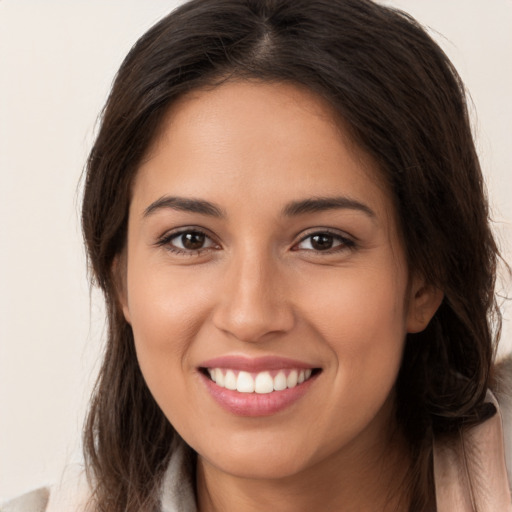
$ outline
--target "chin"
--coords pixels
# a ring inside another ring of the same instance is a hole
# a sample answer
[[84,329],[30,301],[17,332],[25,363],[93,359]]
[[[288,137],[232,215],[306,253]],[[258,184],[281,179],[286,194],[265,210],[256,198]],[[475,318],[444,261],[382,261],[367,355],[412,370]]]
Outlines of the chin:
[[[300,473],[314,463],[314,453],[309,453],[307,442],[303,439],[294,438],[293,433],[282,432],[278,434],[274,432],[265,435],[261,432],[256,435],[233,435],[224,443],[212,442],[207,445],[199,446],[197,451],[199,456],[208,464],[223,472],[240,478],[253,479],[283,479]],[[211,446],[219,447],[212,453]],[[211,448],[203,450],[203,447]]]
[[280,451],[259,449],[257,453],[241,454],[243,453],[228,454],[220,459],[211,460],[206,458],[208,463],[224,473],[240,478],[247,479],[262,480],[266,479],[277,480],[282,479],[296,475],[304,470],[308,465],[304,458],[303,453],[300,459],[290,454],[284,454]]

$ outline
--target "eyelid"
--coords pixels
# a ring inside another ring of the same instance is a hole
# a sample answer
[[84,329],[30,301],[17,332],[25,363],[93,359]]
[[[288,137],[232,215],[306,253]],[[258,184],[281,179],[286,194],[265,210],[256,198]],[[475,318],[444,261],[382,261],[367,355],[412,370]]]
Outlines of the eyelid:
[[[293,244],[292,250],[302,250],[314,253],[327,255],[331,253],[340,252],[344,250],[354,250],[357,246],[356,238],[344,232],[331,228],[325,228],[319,227],[308,229],[306,233],[302,232],[298,241]],[[322,234],[331,236],[342,243],[324,251],[311,249],[301,249],[296,246],[315,235],[322,235]]]
[[[158,247],[163,247],[169,251],[176,254],[193,256],[201,254],[209,251],[218,249],[221,246],[214,236],[206,229],[198,226],[181,226],[167,231],[157,239],[154,245]],[[211,246],[198,249],[187,249],[174,246],[171,243],[172,240],[187,233],[198,233],[203,235],[212,242]]]
[[[221,246],[216,237],[209,230],[199,226],[181,226],[167,231],[157,239],[153,245],[166,248],[169,251],[178,254],[193,256],[213,250],[218,250]],[[296,251],[304,251],[312,253],[328,255],[333,253],[357,249],[357,243],[356,238],[343,231],[331,228],[319,227],[315,227],[302,232],[295,237],[301,237],[292,245],[291,250]],[[188,249],[177,247],[171,244],[172,240],[187,233],[199,233],[203,235],[211,241],[211,246],[198,249]],[[314,235],[330,235],[340,243],[329,249],[324,250],[306,249],[302,249],[297,246]]]

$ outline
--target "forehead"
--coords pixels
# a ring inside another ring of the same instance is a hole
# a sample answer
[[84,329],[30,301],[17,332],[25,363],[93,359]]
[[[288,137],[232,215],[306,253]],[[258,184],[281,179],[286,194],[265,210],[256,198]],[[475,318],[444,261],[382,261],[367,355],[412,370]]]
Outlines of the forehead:
[[166,194],[204,197],[217,202],[219,198],[240,194],[269,203],[271,199],[293,200],[298,197],[336,195],[362,196],[388,210],[391,206],[390,196],[372,159],[355,144],[328,102],[306,89],[290,84],[237,81],[206,89],[196,90],[182,97],[171,106],[160,128],[159,133],[139,170],[134,188],[135,196],[146,195],[148,200]]

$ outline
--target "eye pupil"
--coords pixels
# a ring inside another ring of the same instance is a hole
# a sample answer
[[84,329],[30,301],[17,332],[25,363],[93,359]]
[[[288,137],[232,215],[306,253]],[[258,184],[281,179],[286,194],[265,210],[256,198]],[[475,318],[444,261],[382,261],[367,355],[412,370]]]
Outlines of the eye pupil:
[[201,233],[195,232],[188,232],[190,233],[185,233],[181,236],[181,240],[183,247],[190,250],[194,250],[201,249],[205,242],[205,235]]
[[316,234],[311,237],[311,245],[314,249],[319,250],[327,250],[333,247],[333,236],[326,234]]

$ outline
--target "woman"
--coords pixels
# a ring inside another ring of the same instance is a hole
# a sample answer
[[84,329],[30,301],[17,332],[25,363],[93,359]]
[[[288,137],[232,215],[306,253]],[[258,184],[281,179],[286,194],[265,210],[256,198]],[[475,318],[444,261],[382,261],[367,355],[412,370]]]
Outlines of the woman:
[[[89,158],[83,204],[83,229],[95,280],[105,293],[109,318],[108,345],[84,436],[88,477],[83,503],[91,510],[306,510],[315,506],[325,510],[511,510],[497,401],[487,392],[493,386],[494,325],[499,333],[499,316],[493,291],[498,253],[489,226],[480,170],[469,126],[462,83],[447,58],[425,32],[410,17],[366,0],[195,0],[184,5],[143,35],[123,63],[104,111],[101,129]],[[47,510],[83,507],[73,490],[71,498],[54,493]]]

